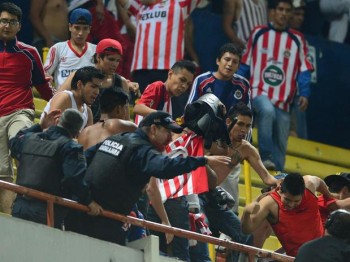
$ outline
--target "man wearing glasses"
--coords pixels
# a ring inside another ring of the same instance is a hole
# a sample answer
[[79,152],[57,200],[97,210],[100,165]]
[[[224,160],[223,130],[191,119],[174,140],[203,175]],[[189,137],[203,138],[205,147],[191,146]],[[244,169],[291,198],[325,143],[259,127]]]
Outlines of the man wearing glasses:
[[[35,86],[43,99],[48,100],[52,97],[52,91],[45,77],[40,56],[35,48],[18,41],[16,37],[21,28],[20,22],[22,15],[21,9],[13,3],[4,2],[0,4],[0,128],[0,179],[5,181],[12,182],[14,174],[8,146],[9,139],[15,136],[19,130],[25,127],[29,127],[33,124],[34,116],[34,108],[32,86]],[[11,213],[11,207],[14,196],[12,192],[0,189],[0,212]]]

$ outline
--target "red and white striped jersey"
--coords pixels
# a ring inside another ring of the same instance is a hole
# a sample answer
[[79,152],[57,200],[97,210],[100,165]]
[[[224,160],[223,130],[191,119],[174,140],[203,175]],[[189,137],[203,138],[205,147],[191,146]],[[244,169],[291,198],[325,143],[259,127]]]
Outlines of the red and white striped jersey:
[[[157,179],[157,184],[160,191],[163,203],[170,198],[175,198],[188,195],[195,194],[199,194],[205,192],[209,190],[207,178],[206,166],[202,166],[188,173],[180,175],[172,179]],[[183,156],[181,157],[194,156],[204,156],[204,144],[203,137],[198,136],[194,133],[188,133],[183,135],[169,144],[166,148],[166,152],[170,157]]]
[[265,0],[244,0],[242,10],[239,18],[237,22],[237,33],[239,38],[245,40],[243,41],[247,41],[253,29],[257,26],[267,24],[268,20],[267,19],[267,8]]
[[307,50],[305,41],[303,35],[299,32],[289,28],[283,31],[276,31],[271,24],[256,27],[249,38],[246,51],[242,58],[242,63],[250,67],[250,82],[252,89],[252,95],[253,99],[260,95],[266,95],[275,106],[285,111],[289,111],[289,106],[292,101],[296,91],[297,79],[298,72],[310,71],[314,69],[311,64],[307,59]]
[[183,59],[184,55],[184,32],[185,20],[198,4],[202,0],[158,0],[154,5],[143,5],[140,0],[130,0],[130,4],[129,9],[133,15],[137,17],[137,24],[135,45],[131,71],[143,69],[153,69],[168,70],[177,61]]

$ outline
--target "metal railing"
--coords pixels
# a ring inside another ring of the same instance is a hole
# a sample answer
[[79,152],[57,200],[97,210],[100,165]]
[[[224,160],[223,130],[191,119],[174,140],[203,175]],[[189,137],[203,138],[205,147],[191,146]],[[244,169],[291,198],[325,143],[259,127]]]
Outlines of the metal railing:
[[[285,262],[294,261],[294,257],[289,256],[265,250],[242,244],[205,235],[194,232],[160,224],[129,216],[125,216],[120,214],[105,210],[100,215],[104,217],[117,220],[134,225],[165,233],[169,233],[179,237],[196,240],[202,242],[209,243],[246,253],[249,253],[262,258],[268,258],[279,261]],[[86,206],[78,203],[74,201],[49,194],[0,180],[0,188],[10,190],[19,194],[38,199],[47,202],[47,222],[48,226],[53,227],[54,223],[54,204],[56,204],[84,212],[88,212],[89,208]]]

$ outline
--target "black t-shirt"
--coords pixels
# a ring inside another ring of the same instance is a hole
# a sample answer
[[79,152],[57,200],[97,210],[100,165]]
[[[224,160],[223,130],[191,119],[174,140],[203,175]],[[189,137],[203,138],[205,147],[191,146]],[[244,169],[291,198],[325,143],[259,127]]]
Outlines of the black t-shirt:
[[311,262],[315,261],[320,262],[346,262],[350,261],[350,244],[338,238],[331,236],[326,236],[321,238],[310,241],[301,246],[296,257],[296,262]]

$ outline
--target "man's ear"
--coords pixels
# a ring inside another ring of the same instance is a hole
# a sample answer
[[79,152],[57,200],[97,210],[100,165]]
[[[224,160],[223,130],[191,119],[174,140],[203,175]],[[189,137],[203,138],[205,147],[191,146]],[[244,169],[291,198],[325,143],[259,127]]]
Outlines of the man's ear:
[[226,125],[227,127],[233,122],[229,119],[231,118],[226,118]]

